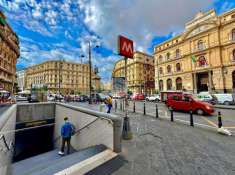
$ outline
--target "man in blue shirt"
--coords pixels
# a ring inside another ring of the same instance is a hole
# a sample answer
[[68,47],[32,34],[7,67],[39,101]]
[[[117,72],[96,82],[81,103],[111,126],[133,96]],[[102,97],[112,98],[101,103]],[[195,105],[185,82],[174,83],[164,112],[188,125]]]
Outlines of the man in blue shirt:
[[67,154],[69,154],[70,150],[70,145],[71,135],[72,137],[74,130],[73,132],[74,126],[69,122],[67,117],[65,117],[64,120],[65,122],[61,128],[62,145],[61,149],[58,154],[60,155],[64,155],[65,142],[67,145]]

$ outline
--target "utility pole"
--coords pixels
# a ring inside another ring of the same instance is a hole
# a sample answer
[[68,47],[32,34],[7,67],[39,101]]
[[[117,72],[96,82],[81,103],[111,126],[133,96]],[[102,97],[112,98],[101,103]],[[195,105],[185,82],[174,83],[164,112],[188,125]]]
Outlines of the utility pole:
[[92,78],[92,74],[91,70],[92,72],[91,68],[92,70],[91,59],[91,47],[90,40],[88,44],[89,44],[89,98],[90,96],[89,100],[89,104],[92,104],[92,100],[91,97],[92,95],[91,96],[92,90],[92,82],[91,84]]
[[125,117],[127,117],[127,115],[128,101],[127,96],[128,92],[128,88],[127,73],[127,59],[129,59],[125,57],[124,59],[125,61]]
[[160,93],[160,89],[159,76],[159,66],[158,62],[159,60],[157,58],[156,62],[157,60],[157,67],[158,81],[158,90],[159,92],[157,93]]

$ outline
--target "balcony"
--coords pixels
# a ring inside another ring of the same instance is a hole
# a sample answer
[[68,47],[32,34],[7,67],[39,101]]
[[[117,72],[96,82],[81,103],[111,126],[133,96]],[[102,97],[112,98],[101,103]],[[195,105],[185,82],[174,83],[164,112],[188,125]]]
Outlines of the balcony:
[[206,45],[202,45],[204,46],[194,48],[192,49],[192,53],[200,52],[206,50],[208,47]]

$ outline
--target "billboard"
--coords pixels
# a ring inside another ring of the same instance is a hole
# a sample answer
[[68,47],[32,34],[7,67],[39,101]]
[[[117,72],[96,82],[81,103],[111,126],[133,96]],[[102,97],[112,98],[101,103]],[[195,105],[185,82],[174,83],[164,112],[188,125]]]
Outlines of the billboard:
[[113,77],[113,91],[117,93],[119,92],[123,92],[125,89],[125,77]]

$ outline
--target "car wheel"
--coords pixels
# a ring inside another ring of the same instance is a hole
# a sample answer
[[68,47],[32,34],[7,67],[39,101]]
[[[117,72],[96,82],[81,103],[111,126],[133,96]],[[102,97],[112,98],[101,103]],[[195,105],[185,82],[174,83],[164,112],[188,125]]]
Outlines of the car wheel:
[[227,100],[226,102],[225,100],[224,105],[230,105],[230,104]]
[[205,112],[201,109],[197,109],[196,112],[198,115],[203,115],[204,113]]

